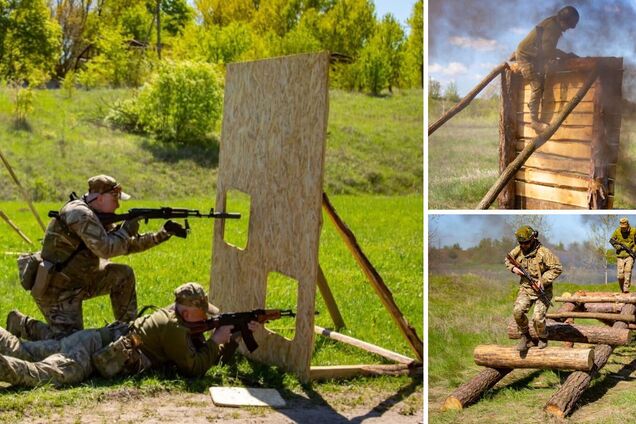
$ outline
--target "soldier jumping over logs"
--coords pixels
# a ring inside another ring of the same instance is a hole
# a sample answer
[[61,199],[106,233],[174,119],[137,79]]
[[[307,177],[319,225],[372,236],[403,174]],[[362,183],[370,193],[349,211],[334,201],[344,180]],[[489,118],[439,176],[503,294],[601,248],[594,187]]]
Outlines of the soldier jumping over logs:
[[519,245],[511,251],[505,261],[506,268],[521,277],[519,292],[513,308],[513,314],[521,336],[517,349],[521,352],[527,351],[532,340],[530,336],[528,319],[526,315],[530,308],[534,304],[533,324],[539,339],[537,347],[541,349],[547,347],[546,315],[552,296],[552,283],[562,272],[562,266],[558,257],[540,243],[537,232],[529,226],[522,226],[514,233]]

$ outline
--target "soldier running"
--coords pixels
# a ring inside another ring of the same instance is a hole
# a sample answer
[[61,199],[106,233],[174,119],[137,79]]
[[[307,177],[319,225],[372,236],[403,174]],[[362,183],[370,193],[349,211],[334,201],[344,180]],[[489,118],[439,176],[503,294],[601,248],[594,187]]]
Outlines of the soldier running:
[[621,292],[625,293],[629,293],[631,284],[631,278],[634,261],[634,248],[636,245],[636,228],[631,227],[627,218],[624,217],[619,220],[619,227],[613,233],[609,241],[616,250],[617,268],[617,278]]
[[539,339],[537,347],[541,349],[547,347],[546,315],[552,295],[552,283],[562,272],[562,266],[557,256],[552,253],[549,249],[543,246],[537,238],[539,233],[529,226],[522,226],[514,234],[520,246],[514,248],[509,254],[515,260],[535,279],[538,286],[544,289],[545,296],[542,300],[532,287],[531,283],[521,270],[515,266],[506,258],[505,263],[507,268],[514,273],[521,276],[519,292],[513,308],[513,314],[521,336],[517,349],[521,352],[527,351],[529,346],[532,342],[529,331],[527,313],[534,303],[533,324]]

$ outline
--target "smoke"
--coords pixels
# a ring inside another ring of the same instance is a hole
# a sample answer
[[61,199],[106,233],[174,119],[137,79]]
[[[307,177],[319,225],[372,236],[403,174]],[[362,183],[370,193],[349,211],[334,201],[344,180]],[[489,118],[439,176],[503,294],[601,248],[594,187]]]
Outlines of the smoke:
[[[623,88],[624,97],[636,101],[636,24],[636,4],[627,0],[575,0],[567,2],[548,0],[540,2],[532,2],[525,0],[506,1],[494,0],[469,1],[463,0],[430,0],[429,5],[429,61],[443,61],[452,40],[460,40],[467,45],[469,40],[480,40],[481,44],[495,50],[499,63],[507,59],[521,39],[538,23],[545,18],[555,14],[562,7],[569,4],[577,8],[580,15],[580,22],[576,28],[567,31],[559,42],[559,48],[566,51],[572,51],[581,56],[623,57],[625,70]],[[484,52],[474,48],[468,55],[479,55]]]

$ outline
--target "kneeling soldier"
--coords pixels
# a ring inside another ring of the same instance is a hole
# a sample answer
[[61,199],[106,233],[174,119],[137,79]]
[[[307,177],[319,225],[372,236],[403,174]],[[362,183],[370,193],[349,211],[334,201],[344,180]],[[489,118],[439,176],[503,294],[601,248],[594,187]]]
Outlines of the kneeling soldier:
[[[189,377],[204,376],[210,367],[218,363],[220,358],[226,358],[224,350],[235,348],[231,333],[233,326],[222,326],[216,329],[211,337],[206,340],[201,333],[193,334],[187,324],[206,320],[208,314],[218,314],[218,309],[210,304],[203,288],[198,283],[186,283],[175,290],[175,307],[159,309],[152,314],[140,317],[130,323],[116,323],[100,329],[81,330],[60,340],[22,341],[0,327],[0,380],[15,385],[31,387],[50,382],[56,385],[75,384],[87,379],[95,370],[105,377],[138,373],[147,369],[173,365],[182,374]],[[253,321],[248,324],[249,329],[255,331],[262,325]]]
[[547,346],[546,319],[546,314],[552,295],[552,283],[562,272],[562,267],[558,257],[540,243],[538,239],[538,233],[529,226],[522,226],[516,231],[515,236],[519,245],[510,252],[510,256],[518,262],[536,281],[536,285],[545,291],[545,295],[542,299],[532,286],[532,282],[525,276],[522,270],[515,266],[506,258],[505,263],[507,268],[514,273],[521,276],[519,292],[514,305],[513,314],[521,336],[517,349],[521,352],[527,351],[531,338],[529,332],[527,313],[534,303],[533,325],[539,338],[538,348],[542,349]]

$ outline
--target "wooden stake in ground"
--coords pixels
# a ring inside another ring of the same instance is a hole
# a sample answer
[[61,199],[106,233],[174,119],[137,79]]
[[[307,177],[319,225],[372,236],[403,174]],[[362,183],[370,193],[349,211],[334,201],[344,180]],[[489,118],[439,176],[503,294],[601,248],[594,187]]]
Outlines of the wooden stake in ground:
[[29,196],[26,191],[20,183],[12,168],[5,157],[0,150],[0,159],[4,164],[9,173],[19,190],[23,198],[27,203],[32,213],[36,219],[38,223],[42,229],[42,231],[45,231],[45,227],[33,205]]
[[498,66],[489,74],[470,92],[458,103],[428,128],[428,136],[432,134],[440,127],[455,115],[465,108],[486,86],[504,70],[508,67],[508,63],[504,62]]
[[29,244],[33,246],[33,244],[29,238],[17,227],[17,225],[12,222],[4,212],[0,210],[0,218],[1,218],[12,228],[13,228],[16,233]]
[[566,105],[563,110],[544,132],[540,134],[531,141],[507,167],[477,206],[476,209],[488,209],[509,181],[525,163],[532,154],[540,147],[547,142],[552,135],[556,132],[563,122],[585,95],[598,76],[599,72],[598,68],[595,68],[583,85]]

